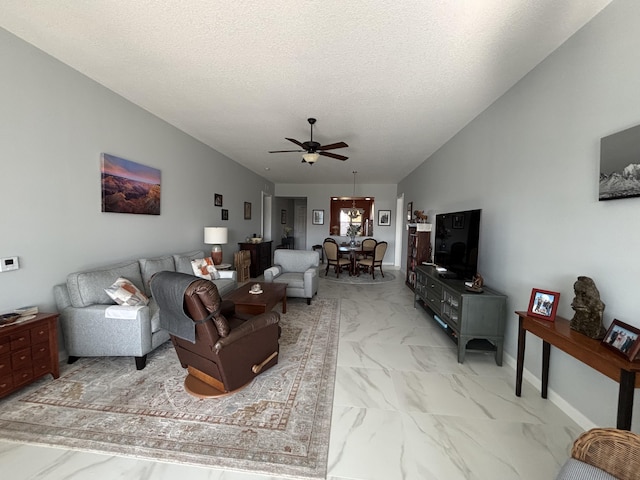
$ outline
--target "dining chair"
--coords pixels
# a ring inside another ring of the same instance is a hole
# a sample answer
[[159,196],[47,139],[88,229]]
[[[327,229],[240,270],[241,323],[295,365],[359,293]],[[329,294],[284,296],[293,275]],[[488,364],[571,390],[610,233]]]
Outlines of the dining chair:
[[375,278],[375,268],[378,267],[383,277],[385,276],[382,270],[382,261],[386,252],[387,246],[387,241],[382,241],[376,243],[374,250],[373,258],[365,258],[357,262],[356,268],[358,272],[358,277],[360,274],[360,266],[371,272],[373,280]]
[[362,258],[366,258],[370,257],[373,258],[374,250],[377,243],[376,239],[371,238],[367,238],[362,241],[361,248],[362,253],[361,254]]
[[336,277],[339,278],[339,274],[342,272],[342,267],[347,266],[350,271],[351,261],[347,258],[343,258],[339,256],[338,246],[336,242],[332,240],[331,241],[325,240],[323,246],[325,254],[327,261],[327,265],[325,273],[325,277],[327,275],[330,267],[333,266],[336,272]]

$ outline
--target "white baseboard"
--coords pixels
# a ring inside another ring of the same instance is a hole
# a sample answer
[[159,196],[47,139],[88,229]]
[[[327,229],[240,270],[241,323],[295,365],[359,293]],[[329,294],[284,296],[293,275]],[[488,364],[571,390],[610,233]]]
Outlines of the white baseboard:
[[[582,428],[582,429],[587,430],[598,426],[576,409],[561,396],[551,389],[548,389],[548,394],[547,399],[555,405],[564,413]],[[528,381],[540,394],[541,390],[541,379],[532,374],[530,371],[525,368],[523,370],[523,381]],[[503,362],[514,369],[514,373],[517,367],[517,363],[516,359],[505,352],[503,355]]]

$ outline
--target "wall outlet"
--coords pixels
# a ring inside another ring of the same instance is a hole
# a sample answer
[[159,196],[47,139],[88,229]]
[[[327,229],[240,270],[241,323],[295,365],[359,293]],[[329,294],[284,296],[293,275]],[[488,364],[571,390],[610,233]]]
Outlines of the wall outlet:
[[19,257],[16,256],[12,257],[0,258],[0,272],[5,272],[19,269],[19,263],[18,258]]

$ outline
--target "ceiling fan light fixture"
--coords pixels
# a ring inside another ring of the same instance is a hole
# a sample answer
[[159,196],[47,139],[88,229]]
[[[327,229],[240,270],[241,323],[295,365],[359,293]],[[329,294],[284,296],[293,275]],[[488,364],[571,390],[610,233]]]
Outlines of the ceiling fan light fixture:
[[311,164],[315,163],[318,159],[320,154],[316,153],[306,153],[302,155],[304,161],[310,164]]

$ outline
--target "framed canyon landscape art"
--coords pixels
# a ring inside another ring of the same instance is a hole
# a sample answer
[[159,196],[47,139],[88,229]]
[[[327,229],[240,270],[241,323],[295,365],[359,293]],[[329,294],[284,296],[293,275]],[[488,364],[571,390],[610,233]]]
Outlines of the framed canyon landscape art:
[[156,215],[160,215],[161,173],[160,170],[102,152],[101,157],[102,212]]

